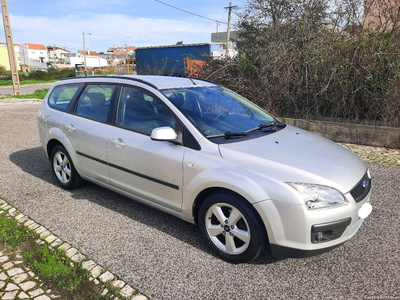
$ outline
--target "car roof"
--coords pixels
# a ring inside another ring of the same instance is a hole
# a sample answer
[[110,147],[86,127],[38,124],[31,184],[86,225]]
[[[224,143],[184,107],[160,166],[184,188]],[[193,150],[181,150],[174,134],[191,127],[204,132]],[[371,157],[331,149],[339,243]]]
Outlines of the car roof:
[[92,79],[102,78],[103,79],[123,79],[135,81],[147,84],[157,89],[182,88],[186,88],[198,86],[216,86],[219,84],[209,81],[200,79],[177,77],[164,76],[144,75],[120,75],[118,76],[94,76],[66,78],[63,80],[73,80],[92,81]]

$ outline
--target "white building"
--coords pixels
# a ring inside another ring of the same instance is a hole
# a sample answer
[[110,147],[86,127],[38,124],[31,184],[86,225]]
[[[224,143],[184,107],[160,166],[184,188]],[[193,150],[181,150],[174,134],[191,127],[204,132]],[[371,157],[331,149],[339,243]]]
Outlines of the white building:
[[47,48],[45,45],[41,44],[22,43],[20,46],[19,52],[20,58],[20,64],[28,66],[32,68],[41,69],[47,69],[47,63],[49,60]]
[[[103,67],[108,66],[107,60],[101,57],[96,53],[98,52],[90,51],[86,51],[87,55],[86,56],[86,64],[88,68],[99,67]],[[80,51],[76,53],[71,53],[65,54],[65,63],[70,65],[71,67],[75,67],[76,64],[84,64],[84,56],[83,51]]]
[[[19,65],[21,64],[20,51],[20,45],[18,44],[14,44],[14,49],[16,56],[17,61],[18,59],[18,63]],[[0,46],[3,47],[7,48],[7,44],[4,42],[0,42]]]
[[67,50],[59,47],[48,47],[49,57],[49,61],[54,63],[54,59],[55,59],[57,64],[58,63],[64,64],[65,62],[66,54],[70,53],[71,52]]

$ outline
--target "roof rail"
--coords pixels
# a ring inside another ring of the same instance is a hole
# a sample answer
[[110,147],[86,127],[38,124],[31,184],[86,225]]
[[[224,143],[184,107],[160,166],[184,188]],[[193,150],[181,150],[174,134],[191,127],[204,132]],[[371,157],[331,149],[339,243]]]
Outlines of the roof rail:
[[151,83],[147,81],[137,78],[130,77],[124,76],[103,76],[99,75],[101,76],[86,76],[70,77],[59,79],[62,80],[69,80],[87,78],[87,79],[98,78],[112,78],[121,79],[130,80],[142,83],[150,86],[158,90],[158,87]]
[[221,85],[221,84],[214,81],[204,79],[200,78],[191,78],[193,79],[207,82],[215,84],[219,86]]

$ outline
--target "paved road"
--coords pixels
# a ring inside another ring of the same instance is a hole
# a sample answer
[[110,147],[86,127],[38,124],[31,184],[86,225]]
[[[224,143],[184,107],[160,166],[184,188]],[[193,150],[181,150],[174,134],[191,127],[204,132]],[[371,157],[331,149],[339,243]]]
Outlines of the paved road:
[[[21,93],[24,94],[29,94],[34,92],[35,90],[45,88],[49,88],[51,87],[53,83],[46,83],[42,84],[35,84],[21,85]],[[5,96],[14,94],[13,93],[13,88],[10,86],[0,86],[0,96]]]
[[0,106],[0,195],[8,201],[67,241],[80,248],[87,254],[148,295],[155,298],[178,299],[218,299],[305,298],[366,299],[365,295],[399,295],[400,253],[399,241],[400,223],[400,168],[371,164],[375,187],[372,199],[374,210],[355,237],[339,248],[319,256],[303,259],[289,259],[276,261],[267,253],[251,264],[232,265],[215,258],[203,244],[198,231],[195,226],[91,184],[74,191],[65,191],[57,187],[44,153],[39,144],[35,119],[39,105]]

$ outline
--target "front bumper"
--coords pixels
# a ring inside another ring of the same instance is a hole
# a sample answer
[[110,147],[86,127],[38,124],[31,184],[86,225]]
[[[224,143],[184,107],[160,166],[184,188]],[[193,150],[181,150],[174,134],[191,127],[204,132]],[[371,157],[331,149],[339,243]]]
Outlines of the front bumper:
[[[370,201],[371,189],[367,196],[361,201],[357,203],[349,192],[346,196],[349,202],[348,205],[336,208],[319,210],[308,210],[305,205],[295,204],[280,201],[268,200],[257,203],[254,206],[259,213],[264,222],[267,231],[271,249],[273,255],[277,257],[303,257],[312,256],[332,249],[339,246],[353,236],[359,229],[363,221],[358,215],[358,212],[362,206]],[[336,236],[332,239],[316,241],[314,233],[318,232],[318,228],[324,231]],[[339,222],[338,226],[331,225]]]

